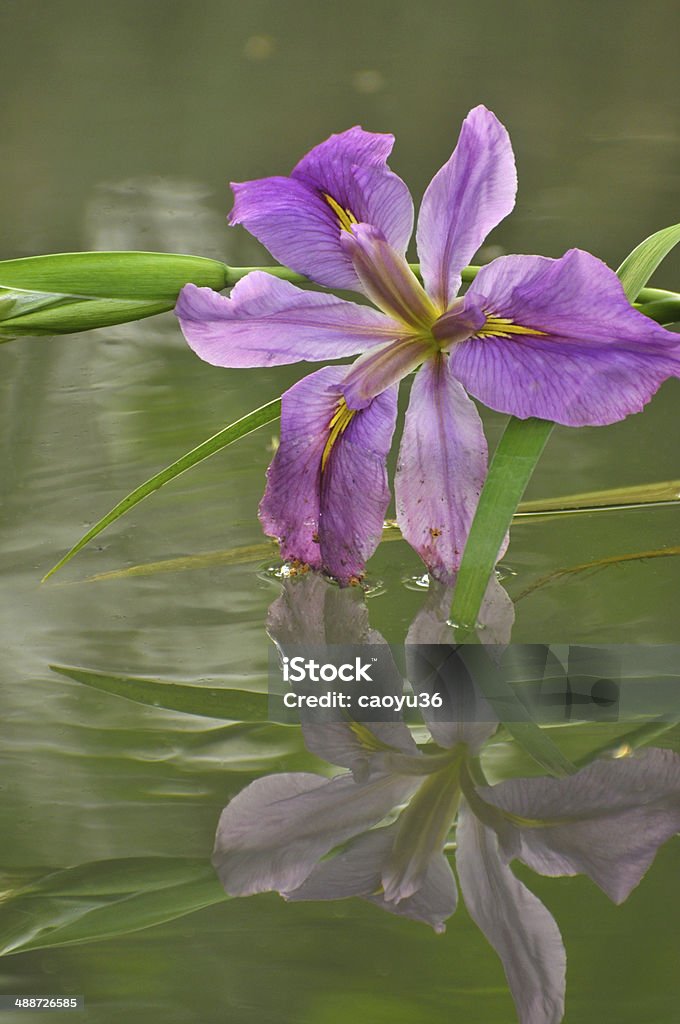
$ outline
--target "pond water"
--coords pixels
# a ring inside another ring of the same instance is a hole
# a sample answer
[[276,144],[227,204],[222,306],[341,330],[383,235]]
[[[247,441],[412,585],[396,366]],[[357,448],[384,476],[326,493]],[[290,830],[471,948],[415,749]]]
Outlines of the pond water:
[[[267,723],[232,723],[129,702],[52,671],[52,665],[256,692],[266,692],[270,644],[264,623],[280,591],[275,550],[262,537],[255,514],[277,430],[265,427],[174,482],[104,534],[44,586],[39,579],[89,526],[137,484],[227,423],[274,397],[300,377],[299,367],[230,371],[203,365],[188,349],[171,314],[143,322],[71,337],[22,339],[1,347],[3,551],[0,693],[0,891],[64,868],[135,857],[134,864],[94,870],[88,884],[59,883],[50,893],[0,905],[0,943],[21,946],[42,922],[78,921],[70,946],[42,934],[37,948],[0,959],[0,993],[85,994],[87,1021],[338,1024],[355,1017],[373,1024],[454,1020],[492,1024],[514,1020],[513,1006],[499,961],[461,905],[443,936],[357,900],[286,904],[273,892],[223,903],[208,863],[220,810],[250,782],[273,772],[325,769],[305,748],[298,729]],[[268,262],[265,252],[241,230],[227,229],[228,181],[286,172],[312,144],[355,123],[397,135],[393,165],[418,196],[451,150],[463,115],[481,101],[496,112],[512,133],[520,181],[518,206],[479,257],[533,251],[552,256],[579,245],[616,266],[641,238],[678,219],[677,35],[680,12],[674,3],[537,4],[348,2],[338,8],[294,0],[180,4],[170,0],[34,3],[6,0],[0,11],[2,37],[12,42],[0,68],[5,111],[0,179],[4,258],[59,251],[129,249],[189,252],[244,266]],[[667,644],[678,642],[678,559],[677,508],[667,507],[518,521],[503,565],[503,583],[517,604],[513,641],[528,643]],[[680,995],[677,961],[678,842],[668,842],[639,887],[617,908],[585,877],[549,879],[516,865],[516,871],[558,921],[568,953],[567,1023],[676,1022]],[[543,498],[677,479],[678,381],[666,383],[643,414],[603,429],[555,429],[526,497]],[[401,644],[428,595],[414,583],[423,567],[403,541],[384,543],[368,566],[370,624],[390,643]],[[569,736],[571,756],[584,756],[603,741],[594,725]],[[521,774],[511,744],[498,743],[494,773]],[[650,283],[677,289],[680,260],[672,255]],[[505,418],[483,412],[491,445],[499,438]],[[669,729],[653,745],[680,749],[680,733]],[[108,922],[82,916],[87,902],[110,911]],[[591,569],[545,580],[552,572],[591,563]],[[129,890],[146,896],[121,907],[114,901]],[[8,1023],[38,1016],[23,1010],[6,1013]],[[162,871],[177,871],[172,885],[161,888]]]

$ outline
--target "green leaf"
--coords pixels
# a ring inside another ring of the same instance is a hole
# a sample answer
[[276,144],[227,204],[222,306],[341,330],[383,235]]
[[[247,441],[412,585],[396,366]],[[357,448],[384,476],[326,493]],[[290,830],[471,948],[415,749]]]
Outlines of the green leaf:
[[617,270],[617,274],[623,285],[627,296],[630,301],[634,301],[655,270],[672,248],[680,242],[680,223],[654,233],[638,245],[626,258]]
[[511,417],[495,451],[469,534],[454,591],[451,618],[461,634],[473,633],[478,620],[480,608],[503,541],[526,486],[554,426],[552,422],[535,418],[521,420]]
[[10,336],[68,333],[93,329],[148,317],[172,309],[181,288],[189,282],[219,290],[230,285],[229,269],[218,261],[189,255],[137,252],[86,252],[45,255],[0,262],[0,333]]
[[128,676],[121,676],[67,666],[51,665],[51,669],[61,675],[101,691],[119,696],[139,704],[224,720],[244,722],[262,722],[268,720],[268,694],[227,688],[186,684]]
[[0,926],[0,955],[9,955],[33,949],[63,946],[106,939],[137,931],[172,920],[228,899],[206,860],[177,858],[148,857],[98,861],[52,872],[21,887],[3,893],[3,911]]
[[281,400],[277,399],[257,409],[231,424],[208,439],[139,486],[124,498],[91,528],[43,578],[43,582],[50,577],[97,535],[143,500],[167,483],[237,440],[280,416]]

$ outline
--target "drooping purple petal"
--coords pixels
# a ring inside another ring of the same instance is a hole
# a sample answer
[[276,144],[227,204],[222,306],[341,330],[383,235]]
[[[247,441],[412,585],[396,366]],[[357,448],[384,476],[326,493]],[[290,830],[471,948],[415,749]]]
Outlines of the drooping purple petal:
[[282,556],[324,570],[344,584],[363,573],[364,565],[379,543],[389,496],[385,464],[396,420],[396,393],[393,388],[378,397],[365,409],[343,419],[339,430],[336,419],[342,398],[341,386],[346,367],[326,367],[305,378],[284,394],[282,401],[281,443],[268,472],[268,483],[260,508],[260,517],[266,533],[279,539]]
[[297,164],[290,177],[274,177],[233,184],[235,203],[230,218],[230,224],[242,224],[263,243],[278,261],[329,287],[357,289],[358,283],[351,262],[340,246],[340,236],[349,224],[361,221],[376,225],[400,253],[405,251],[412,230],[413,206],[407,186],[385,165],[394,141],[392,136],[370,133],[356,127],[328,139],[316,147]]
[[641,410],[667,376],[680,374],[680,346],[677,337],[631,307],[615,274],[598,259],[581,250],[572,250],[557,260],[534,256],[503,256],[481,270],[465,296],[471,302],[482,296],[489,318],[483,332],[455,347],[452,354],[453,371],[471,393],[491,408],[523,418],[534,416],[573,426],[609,424]]
[[433,576],[445,583],[453,583],[486,474],[487,448],[480,418],[474,405],[453,375],[449,357],[442,354],[424,363],[414,381],[401,444],[395,480],[397,519],[404,537],[418,553]]
[[397,388],[390,388],[374,399],[369,406],[355,414],[341,438],[335,444],[328,459],[322,480],[319,534],[324,568],[339,581],[344,582],[362,575],[365,564],[380,542],[390,495],[386,467],[386,461],[395,427],[397,411]]
[[469,913],[501,959],[516,1006],[520,1024],[560,1024],[564,1010],[566,955],[557,925],[545,906],[515,876],[499,854],[497,837],[463,805],[458,818],[456,863],[462,895]]
[[[519,833],[522,850],[513,853],[537,872],[550,876],[586,874],[615,902],[621,903],[639,882],[651,864],[660,845],[680,830],[680,756],[669,750],[647,749],[631,757],[618,760],[596,761],[576,774],[563,779],[545,778],[516,779],[478,790],[478,795],[494,806],[515,816],[501,831],[502,845],[511,850]],[[517,818],[528,821],[525,826]]]
[[369,901],[393,914],[426,923],[432,926],[435,932],[440,934],[445,931],[445,922],[456,910],[458,893],[454,876],[448,861],[443,852],[437,851],[430,859],[425,869],[419,888],[410,896],[397,902],[389,902],[380,894],[368,897]]
[[380,891],[383,864],[389,856],[399,824],[389,826],[372,830],[353,841],[344,851],[316,866],[303,885],[286,896],[290,901],[340,899],[359,896],[391,913],[429,924],[438,932],[444,932],[444,921],[456,911],[457,891],[454,877],[447,860],[440,850],[432,857],[419,890],[410,897],[398,902],[388,902]]
[[356,354],[394,338],[398,333],[389,318],[369,307],[348,302],[331,295],[303,290],[263,272],[253,272],[237,283],[228,298],[208,288],[187,284],[181,291],[175,311],[187,342],[200,357],[211,364],[226,367],[248,367],[276,365],[301,361],[330,360]]
[[514,156],[507,131],[494,115],[483,106],[478,106],[469,113],[463,124],[457,145],[449,161],[439,170],[426,190],[418,219],[417,240],[422,275],[428,293],[444,312],[456,296],[461,282],[460,271],[471,259],[489,233],[514,207],[517,184]]
[[271,890],[286,893],[298,888],[309,875],[319,859],[335,846],[379,823],[397,804],[408,797],[418,783],[418,778],[386,775],[360,785],[347,773],[330,780],[308,773],[287,773],[259,779],[249,785],[228,804],[220,817],[213,856],[213,864],[226,891],[232,895],[246,895]]

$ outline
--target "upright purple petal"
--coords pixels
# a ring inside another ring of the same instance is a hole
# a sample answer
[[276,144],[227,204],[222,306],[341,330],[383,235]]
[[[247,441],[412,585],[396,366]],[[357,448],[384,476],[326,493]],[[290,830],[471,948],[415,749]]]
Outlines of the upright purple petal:
[[413,202],[406,184],[387,167],[386,163],[394,144],[394,137],[390,134],[369,133],[356,126],[344,132],[332,136],[312,150],[297,164],[292,173],[293,178],[310,182],[323,193],[332,196],[341,208],[350,210],[356,221],[370,224],[380,230],[396,250],[404,254],[413,230]]
[[246,367],[276,365],[301,361],[330,360],[356,354],[394,338],[398,332],[389,318],[365,305],[358,305],[327,294],[305,291],[263,272],[252,272],[237,283],[228,298],[208,288],[188,284],[181,290],[175,311],[187,342],[200,357],[211,364],[226,367]]
[[576,774],[563,779],[545,778],[515,779],[477,790],[482,799],[512,816],[501,831],[502,844],[515,851],[518,834],[521,841],[521,850],[513,853],[540,874],[554,876],[586,873],[614,902],[621,903],[639,882],[651,864],[660,845],[680,830],[680,756],[671,750],[649,749],[622,760],[596,761]]
[[399,251],[404,252],[412,230],[413,206],[407,186],[385,166],[394,141],[392,136],[369,133],[357,127],[328,139],[316,147],[297,164],[290,177],[274,177],[233,184],[235,203],[230,218],[230,224],[242,224],[263,243],[276,259],[328,287],[358,289],[359,283],[350,260],[341,248],[340,237],[350,224],[362,221],[375,224]]
[[382,233],[369,224],[359,223],[347,230],[341,240],[342,247],[350,256],[364,292],[381,310],[398,321],[409,331],[427,332],[437,318],[438,311],[406,261],[403,255],[391,246]]
[[474,405],[452,374],[449,356],[441,354],[423,364],[414,381],[399,455],[395,483],[398,522],[404,537],[418,553],[433,576],[446,584],[454,581],[486,474],[487,448],[480,418]]
[[306,773],[287,773],[263,778],[250,784],[229,803],[222,813],[218,827],[213,858],[213,864],[227,892],[234,896],[273,890],[283,893],[297,889],[308,876],[318,860],[334,847],[380,822],[396,804],[407,798],[419,782],[412,777],[381,776],[364,784],[357,784],[348,773],[329,779]]
[[396,391],[392,389],[379,396],[365,409],[359,412],[337,418],[343,404],[341,385],[346,371],[345,367],[326,367],[305,378],[284,394],[282,401],[281,443],[268,472],[268,483],[260,508],[260,517],[266,533],[279,539],[282,556],[324,570],[345,584],[363,573],[365,563],[381,539],[384,516],[390,497],[385,466],[396,419]]
[[478,106],[469,113],[463,124],[457,145],[449,161],[439,170],[426,190],[418,219],[417,240],[422,274],[427,291],[443,312],[448,308],[457,294],[461,281],[460,271],[471,259],[491,230],[510,213],[514,206],[517,182],[513,151],[507,131],[492,113],[483,106]]
[[557,260],[534,256],[502,256],[480,271],[467,293],[466,301],[484,303],[488,322],[478,335],[454,347],[452,354],[453,371],[471,393],[493,409],[523,418],[534,416],[573,426],[609,424],[641,410],[667,376],[680,374],[680,343],[677,337],[631,307],[615,274],[599,260],[582,250],[572,250]]
[[565,987],[566,955],[557,925],[545,906],[518,880],[499,854],[497,836],[463,806],[459,814],[456,861],[461,890],[467,908],[471,916],[501,959],[516,1006],[520,1024],[559,1024],[563,1017]]

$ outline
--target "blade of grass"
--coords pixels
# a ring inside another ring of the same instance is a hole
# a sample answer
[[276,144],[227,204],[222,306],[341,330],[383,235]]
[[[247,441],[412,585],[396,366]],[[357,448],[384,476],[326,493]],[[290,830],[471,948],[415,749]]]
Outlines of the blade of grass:
[[[680,502],[680,481],[667,481],[654,484],[625,487],[520,503],[513,517],[513,525],[530,524],[544,518],[666,507]],[[80,583],[100,582],[170,572],[190,571],[229,565],[243,565],[261,562],[269,557],[277,558],[276,541],[266,540],[261,543],[132,565],[125,568],[98,573],[75,582]],[[401,532],[395,520],[386,520],[381,543],[403,540]]]
[[268,717],[268,694],[220,687],[186,684],[128,676],[124,676],[60,665],[50,665],[52,671],[82,684],[144,705],[229,721],[258,722],[266,721]]
[[69,561],[98,534],[142,501],[167,483],[237,440],[279,417],[281,405],[279,398],[257,409],[236,421],[214,435],[139,486],[124,498],[89,530],[43,578],[42,583],[48,579]]
[[0,927],[0,956],[16,954],[27,950],[70,945],[101,940],[142,930],[177,918],[228,899],[209,864],[195,859],[148,857],[93,862],[51,873],[14,892],[4,893],[2,923]]
[[535,418],[522,421],[511,417],[495,451],[468,538],[456,583],[451,611],[451,620],[462,633],[473,634],[490,575],[495,566],[501,545],[526,486],[554,426],[552,422]]
[[621,281],[629,301],[634,302],[651,276],[665,257],[680,241],[680,224],[676,224],[656,232],[639,244],[626,258],[617,270],[617,275]]

